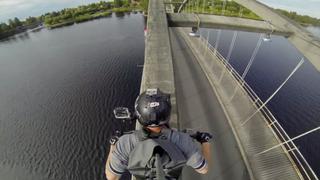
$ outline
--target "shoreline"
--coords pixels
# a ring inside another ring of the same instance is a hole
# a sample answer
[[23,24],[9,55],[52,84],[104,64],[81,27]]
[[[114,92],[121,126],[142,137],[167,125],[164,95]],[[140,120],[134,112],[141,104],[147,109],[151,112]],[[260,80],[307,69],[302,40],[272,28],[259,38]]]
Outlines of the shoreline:
[[54,29],[66,26],[71,26],[71,25],[93,20],[110,16],[114,13],[119,14],[118,16],[121,16],[121,13],[135,13],[145,11],[147,11],[147,7],[145,1],[141,2],[135,0],[131,1],[124,1],[118,0],[113,2],[107,1],[102,1],[94,3],[90,3],[86,5],[80,5],[76,7],[70,8],[66,8],[56,11],[48,12],[37,17],[29,17],[24,20],[20,21],[19,18],[9,19],[8,22],[10,23],[0,23],[0,40],[6,39],[16,35],[24,32],[28,33],[30,29],[36,28],[39,30],[43,28]]
[[0,33],[0,40],[2,40],[13,36],[18,34],[28,32],[30,30],[32,30],[38,28],[42,26],[41,23],[38,23],[29,25],[25,26],[21,26],[20,28],[18,28],[8,31]]
[[114,8],[110,10],[97,12],[98,13],[88,14],[83,15],[70,19],[66,20],[66,21],[50,25],[46,25],[44,26],[48,29],[54,29],[66,26],[71,26],[69,25],[77,24],[93,20],[112,16],[113,13],[120,13],[137,12],[141,12],[142,10],[127,8]]
[[104,18],[111,17],[113,13],[117,14],[118,13],[142,13],[143,11],[139,9],[135,9],[123,10],[120,8],[113,8],[117,10],[113,11],[113,10],[102,12],[92,14],[89,16],[85,16],[78,18],[70,19],[67,21],[51,25],[39,25],[35,26],[32,28],[28,28],[21,30],[10,31],[0,34],[0,41],[1,41],[14,36],[22,33],[35,32],[34,29],[38,30],[37,31],[42,29],[45,28],[49,30],[55,29],[68,26],[73,26],[71,25],[83,23],[88,21],[92,21],[92,20]]

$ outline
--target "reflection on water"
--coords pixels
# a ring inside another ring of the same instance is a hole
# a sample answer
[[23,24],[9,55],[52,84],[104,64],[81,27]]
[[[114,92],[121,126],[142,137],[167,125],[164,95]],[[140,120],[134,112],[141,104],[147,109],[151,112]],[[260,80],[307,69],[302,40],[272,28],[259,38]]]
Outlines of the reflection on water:
[[18,40],[23,40],[21,41],[26,40],[30,38],[29,35],[29,33],[27,32],[23,32],[18,34],[2,39],[0,39],[0,43],[7,43],[16,42]]
[[125,15],[125,13],[123,12],[116,12],[114,13],[116,17],[124,17]]
[[[0,39],[0,43],[7,43],[14,41],[18,40],[16,39],[18,38],[14,35],[15,36],[11,36],[3,39]],[[1,45],[2,44],[0,44],[0,45]]]
[[0,179],[11,180],[19,179],[46,180],[69,179],[73,180],[104,179],[104,165],[109,147],[108,140],[113,131],[121,127],[120,122],[113,120],[112,109],[117,106],[125,106],[132,107],[135,99],[139,92],[142,69],[137,68],[137,64],[143,64],[144,54],[144,39],[143,35],[144,21],[142,14],[135,14],[130,16],[106,18],[53,30],[44,29],[36,33],[24,33],[0,42]]
[[25,40],[30,38],[28,32],[23,32],[25,33],[21,33],[17,35],[16,36],[16,37],[22,40]]

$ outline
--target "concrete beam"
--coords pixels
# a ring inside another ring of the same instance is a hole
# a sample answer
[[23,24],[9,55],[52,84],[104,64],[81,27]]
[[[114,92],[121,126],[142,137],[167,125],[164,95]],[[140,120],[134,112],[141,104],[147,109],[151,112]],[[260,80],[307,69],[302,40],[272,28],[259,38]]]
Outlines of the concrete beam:
[[297,23],[284,16],[279,14],[269,7],[255,0],[233,0],[242,5],[256,13],[259,16],[265,20],[271,21],[273,25],[274,25],[282,29],[288,29],[294,33],[288,39],[314,66],[320,72],[320,40]]
[[[149,3],[148,14],[147,29],[147,33],[145,51],[145,58],[142,78],[140,92],[142,92],[149,88],[159,88],[166,93],[170,93],[171,97],[172,110],[171,113],[171,119],[170,121],[172,126],[177,126],[176,99],[175,92],[174,79],[172,57],[169,35],[168,27],[167,18],[165,10],[165,6],[163,0],[150,0]],[[137,122],[136,128],[141,128]]]
[[[200,20],[200,27],[207,28],[229,29],[234,30],[245,31],[249,32],[266,33],[270,33],[272,30],[271,25],[263,21],[260,21],[235,17],[230,17],[213,15],[209,15],[199,14],[198,16]],[[168,16],[169,26],[174,27],[194,27],[198,26],[198,19],[195,14],[179,13],[180,14],[168,13],[167,16]],[[273,29],[273,34],[284,36],[288,37],[294,33],[290,31],[281,27],[273,26],[274,30]]]

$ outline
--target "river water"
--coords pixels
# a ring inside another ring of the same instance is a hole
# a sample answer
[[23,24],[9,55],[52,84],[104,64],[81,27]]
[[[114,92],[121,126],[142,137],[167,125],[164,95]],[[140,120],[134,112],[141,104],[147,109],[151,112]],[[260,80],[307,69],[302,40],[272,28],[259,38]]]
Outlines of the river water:
[[137,66],[143,64],[144,56],[144,39],[143,35],[144,21],[142,14],[128,14],[124,16],[105,18],[67,27],[51,30],[44,29],[38,33],[21,34],[16,38],[0,43],[0,179],[7,180],[23,180],[68,179],[73,180],[104,179],[104,164],[107,156],[108,146],[108,139],[113,131],[122,125],[112,118],[112,108],[122,105],[133,107],[134,101],[139,92],[142,68]]
[[306,29],[312,33],[314,35],[320,39],[320,27],[310,26],[309,25]]
[[[309,61],[306,60],[304,63],[281,90],[273,98],[267,105],[267,106],[279,121],[291,138],[301,134],[307,131],[320,126],[320,73],[313,67]],[[263,101],[266,101],[272,94],[289,75],[301,59],[303,55],[283,37],[277,36],[272,36],[271,42],[262,42],[257,54],[245,79],[252,88]],[[230,63],[237,71],[241,76],[244,71],[248,63],[259,40],[260,34],[245,32],[238,32],[234,48],[231,54]],[[319,141],[320,137],[320,131],[318,131],[294,141],[313,169],[320,177],[320,145]],[[234,31],[223,30],[221,33],[218,48],[219,52],[227,58]],[[209,42],[213,45],[217,42],[218,30],[210,30],[208,35],[208,29],[202,29],[201,34],[205,37],[209,37]]]
[[[17,37],[0,43],[0,178],[7,180],[19,179],[28,180],[44,180],[69,179],[73,180],[104,179],[104,165],[108,150],[108,139],[113,131],[122,127],[121,123],[116,121],[112,117],[112,108],[122,105],[132,107],[135,99],[139,92],[142,69],[139,65],[143,64],[144,54],[144,40],[143,36],[144,20],[141,14],[128,15],[101,19],[53,30],[44,29],[36,33],[21,34]],[[305,62],[284,88],[272,99],[268,106],[288,132],[291,137],[320,125],[320,75],[309,62]],[[273,36],[272,42],[262,44],[255,60],[247,76],[246,80],[263,100],[267,99],[288,75],[301,58],[301,54],[282,37]],[[231,62],[238,71],[242,73],[256,45],[259,35],[254,33],[239,32],[234,51],[231,56]],[[320,165],[319,144],[320,133],[316,132],[296,141],[300,149],[314,169],[320,174],[319,169]],[[226,56],[229,48],[233,31],[223,31],[219,45],[219,51]],[[210,42],[214,42],[217,31],[211,30]],[[207,34],[203,29],[203,36]]]

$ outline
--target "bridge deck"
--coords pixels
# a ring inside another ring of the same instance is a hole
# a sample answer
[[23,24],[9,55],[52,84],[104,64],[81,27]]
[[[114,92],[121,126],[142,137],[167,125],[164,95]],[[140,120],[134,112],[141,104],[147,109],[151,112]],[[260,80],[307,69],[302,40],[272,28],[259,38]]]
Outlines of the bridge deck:
[[178,119],[181,129],[190,128],[209,131],[215,135],[214,141],[212,145],[213,156],[212,167],[207,175],[200,175],[190,168],[185,168],[182,178],[183,180],[192,179],[206,179],[211,180],[218,179],[233,180],[231,179],[244,180],[249,179],[246,167],[243,162],[242,157],[239,151],[238,146],[231,129],[228,124],[224,113],[219,102],[208,81],[205,75],[202,71],[195,57],[192,52],[177,32],[170,28],[170,36],[173,59],[175,82],[179,119]]
[[[279,143],[279,142],[266,124],[261,113],[257,113],[246,126],[240,128],[239,125],[242,121],[256,110],[255,106],[247,95],[242,89],[238,91],[233,101],[228,101],[234,89],[238,84],[231,74],[226,73],[225,78],[222,79],[222,83],[218,83],[218,77],[225,68],[215,55],[205,52],[205,45],[197,38],[190,38],[184,33],[171,32],[169,37],[168,25],[163,0],[149,0],[148,33],[146,40],[146,44],[145,61],[141,86],[141,92],[147,88],[153,88],[158,87],[172,95],[172,101],[173,109],[172,114],[173,126],[177,125],[181,128],[191,128],[207,130],[215,134],[216,140],[213,144],[213,165],[208,175],[200,176],[196,174],[192,171],[186,170],[183,175],[183,179],[194,179],[198,178],[203,179],[299,179],[298,175],[285,152],[282,148],[278,148],[260,156],[255,156],[255,154],[267,148]],[[176,110],[176,96],[177,94],[177,99],[179,123],[175,121],[177,117]]]
[[[187,35],[187,31],[180,29],[180,33],[187,43],[207,77],[207,82],[210,82],[212,88],[214,89],[220,103],[230,125],[229,128],[232,129],[238,143],[239,148],[242,153],[244,161],[247,166],[250,178],[259,179],[288,179],[292,180],[297,179],[301,179],[290,159],[286,154],[284,150],[280,147],[262,155],[256,156],[255,155],[260,152],[279,143],[280,143],[272,131],[267,125],[262,114],[258,113],[252,117],[252,118],[247,124],[240,128],[240,124],[249,117],[252,113],[256,111],[256,108],[247,94],[242,88],[237,91],[234,99],[230,102],[230,98],[233,94],[234,90],[238,85],[238,83],[230,73],[225,72],[220,84],[219,82],[221,75],[224,71],[225,67],[217,57],[209,50],[205,52],[205,44],[198,38],[191,38]],[[206,126],[211,127],[216,125],[216,119],[212,120]],[[223,136],[226,130],[222,130],[218,131],[218,137]],[[229,139],[223,138],[223,143],[228,143]],[[202,98],[201,101],[208,102],[208,98]],[[210,111],[215,111],[214,106],[212,106]],[[220,156],[224,154],[219,154]]]
[[[140,92],[142,92],[149,88],[159,88],[163,91],[171,94],[171,102],[172,106],[171,117],[171,122],[173,126],[176,126],[177,121],[175,95],[174,79],[172,63],[172,56],[170,48],[170,43],[169,36],[167,19],[163,0],[150,0],[148,14],[148,20],[147,25],[148,31],[146,39],[144,67],[142,76]],[[136,125],[136,129],[140,129],[140,125],[138,122]]]

